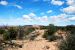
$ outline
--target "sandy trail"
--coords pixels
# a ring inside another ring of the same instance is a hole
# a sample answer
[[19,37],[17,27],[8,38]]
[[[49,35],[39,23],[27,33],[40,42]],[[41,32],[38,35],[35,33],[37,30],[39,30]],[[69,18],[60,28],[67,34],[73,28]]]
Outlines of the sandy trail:
[[36,39],[37,40],[27,42],[26,44],[25,42],[23,48],[19,48],[18,50],[58,50],[57,46],[57,42],[49,42],[43,38],[42,37],[43,33],[44,35],[44,30],[38,30],[40,34]]
[[57,45],[56,47],[57,42],[48,42],[44,40],[39,40],[41,41],[32,41],[24,44],[23,48],[19,48],[18,50],[58,50]]
[[[46,40],[43,38],[42,37],[43,33],[44,35],[44,30],[36,30],[38,31],[40,35],[37,37],[36,38],[34,41],[26,41],[28,40],[21,41],[17,41],[15,42],[21,44],[23,41],[23,47],[22,48],[14,49],[11,50],[58,50],[57,44],[59,43],[57,42],[48,42],[48,40]],[[10,50],[10,49],[9,48],[9,50]]]

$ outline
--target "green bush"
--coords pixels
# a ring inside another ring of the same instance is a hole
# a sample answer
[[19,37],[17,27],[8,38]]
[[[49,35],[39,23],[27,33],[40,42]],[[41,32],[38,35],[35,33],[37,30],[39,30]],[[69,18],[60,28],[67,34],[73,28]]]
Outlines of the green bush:
[[11,28],[6,31],[5,32],[3,35],[3,36],[5,40],[9,40],[16,39],[17,33],[17,31],[15,29]]
[[36,29],[32,28],[27,28],[29,29],[25,31],[25,35],[27,35]]
[[0,29],[0,34],[4,34],[5,32],[5,30],[4,29]]
[[59,49],[62,50],[75,50],[75,34],[71,34],[66,37],[68,39],[65,41],[63,40],[59,46]]
[[55,39],[54,33],[57,31],[57,27],[52,24],[50,24],[47,29],[49,29],[44,33],[43,37],[49,40],[53,38]]
[[52,25],[54,24],[49,24],[48,29],[48,33],[49,35],[53,35],[56,31],[57,30],[56,26]]
[[4,40],[9,40],[10,39],[10,35],[9,32],[6,31],[3,35]]
[[8,31],[10,39],[16,39],[17,34],[17,30],[12,27],[8,30]]

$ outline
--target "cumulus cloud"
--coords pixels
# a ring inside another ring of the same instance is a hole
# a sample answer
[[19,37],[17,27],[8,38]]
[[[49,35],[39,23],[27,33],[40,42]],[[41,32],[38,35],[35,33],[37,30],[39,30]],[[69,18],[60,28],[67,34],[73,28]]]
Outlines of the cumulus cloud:
[[31,21],[42,22],[47,22],[48,21],[48,17],[47,16],[43,16],[39,17],[35,14],[34,13],[30,13],[26,15],[23,15],[23,19],[26,20]]
[[0,4],[3,5],[8,5],[8,2],[6,1],[0,1]]
[[35,13],[31,13],[27,14],[32,20],[36,20],[37,18]]
[[70,22],[72,21],[68,19],[70,18],[68,16],[70,15],[64,14],[57,14],[59,15],[50,16],[49,20],[51,24],[60,25],[66,25]]
[[48,10],[47,13],[51,13],[52,11],[53,10]]
[[36,19],[36,15],[34,13],[30,13],[22,16],[24,20],[29,21],[37,20]]
[[41,20],[45,22],[48,21],[48,17],[47,16],[43,16],[42,18],[41,16]]
[[62,9],[63,12],[70,14],[75,14],[75,6],[69,6],[67,7]]
[[75,5],[75,0],[67,0],[67,5]]
[[56,5],[60,6],[64,4],[64,2],[62,1],[57,0],[53,0],[50,2],[54,5]]
[[57,22],[66,21],[68,19],[66,17],[68,16],[65,14],[58,14],[60,15],[52,16],[50,18],[51,20],[56,22],[57,20]]
[[22,16],[25,21],[31,21],[31,17],[27,15],[24,15]]
[[68,18],[68,20],[73,21],[75,21],[75,17],[72,17]]
[[50,16],[49,20],[50,22],[51,23],[57,25],[65,25],[63,24],[67,25],[72,22],[75,21],[75,15],[70,14],[72,15],[68,14],[57,14],[59,15]]
[[65,13],[66,13],[68,18],[67,19],[66,17],[67,21],[73,22],[71,21],[75,21],[75,0],[66,0],[66,4],[69,6],[62,9],[61,10]]
[[66,3],[68,5],[70,5],[68,7],[61,9],[64,13],[73,14],[75,14],[75,0],[67,0]]
[[37,17],[36,20],[40,22],[48,22],[48,17],[47,16],[43,16],[41,17]]
[[[51,17],[44,15],[40,17],[36,15],[35,13],[30,13],[26,15],[23,15],[23,19],[24,21],[31,22],[31,21],[34,22],[35,21],[35,22],[43,22],[44,23],[44,22],[47,22],[47,23],[59,24],[62,23],[63,24],[63,23],[71,22],[71,21],[74,21],[75,19],[74,15],[68,15],[68,14],[58,14],[58,15],[50,16]],[[72,16],[70,17],[70,16]],[[73,17],[71,18],[71,17]]]

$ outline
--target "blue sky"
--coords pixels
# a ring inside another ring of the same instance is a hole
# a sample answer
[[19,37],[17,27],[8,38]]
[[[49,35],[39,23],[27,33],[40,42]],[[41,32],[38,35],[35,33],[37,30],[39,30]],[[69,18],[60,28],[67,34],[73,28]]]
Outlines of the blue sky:
[[60,26],[68,25],[72,24],[75,25],[75,0],[0,0],[0,25],[36,25],[34,24],[39,25],[45,25],[52,24]]

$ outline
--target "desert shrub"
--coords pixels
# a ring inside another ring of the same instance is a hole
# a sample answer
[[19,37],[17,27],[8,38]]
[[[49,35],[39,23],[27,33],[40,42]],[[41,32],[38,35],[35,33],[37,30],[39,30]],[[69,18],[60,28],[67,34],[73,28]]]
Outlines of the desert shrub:
[[0,29],[0,34],[4,34],[5,32],[5,30],[4,29]]
[[48,26],[41,26],[40,29],[48,29]]
[[54,24],[49,24],[48,29],[47,33],[48,31],[48,35],[53,35],[54,33],[54,31],[55,33],[57,29],[56,26],[52,25]]
[[3,35],[3,39],[5,40],[9,40],[10,39],[9,36],[10,36],[8,32],[6,31]]
[[70,31],[72,33],[70,34],[75,34],[75,26],[73,25],[69,25],[65,27],[66,29],[66,31]]
[[75,34],[71,34],[66,37],[67,38],[66,41],[64,40],[60,43],[59,48],[61,50],[75,50]]
[[49,40],[54,38],[55,39],[54,33],[57,31],[56,25],[55,27],[53,24],[50,24],[47,29],[49,29],[44,33],[43,37]]
[[8,32],[10,39],[16,39],[17,34],[17,30],[12,27],[8,30]]
[[29,29],[25,31],[25,35],[27,35],[36,29],[32,28],[27,28]]

